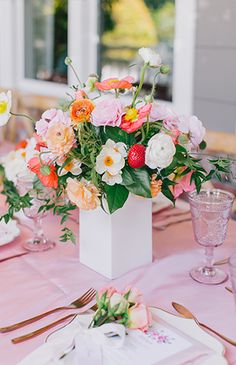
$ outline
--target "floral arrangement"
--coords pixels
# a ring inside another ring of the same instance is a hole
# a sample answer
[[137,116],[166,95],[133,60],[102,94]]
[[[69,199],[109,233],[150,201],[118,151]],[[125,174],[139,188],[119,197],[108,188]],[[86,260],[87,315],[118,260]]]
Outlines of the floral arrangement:
[[[91,210],[100,207],[112,214],[124,205],[130,193],[146,198],[155,197],[160,191],[173,202],[183,191],[200,190],[202,184],[220,171],[224,171],[225,161],[212,160],[213,168],[207,175],[197,158],[190,152],[205,147],[204,137],[205,129],[201,121],[195,116],[187,116],[179,115],[154,99],[158,76],[169,72],[169,67],[161,62],[160,56],[151,49],[141,47],[139,54],[143,61],[139,83],[135,85],[133,77],[128,76],[122,79],[112,78],[100,81],[97,75],[91,75],[85,83],[81,82],[70,59],[66,58],[65,62],[74,71],[79,84],[72,86],[71,98],[63,109],[51,109],[44,112],[40,120],[36,122],[36,135],[30,140],[24,142],[10,158],[17,156],[27,164],[27,168],[34,177],[34,188],[52,188],[55,192],[54,199],[48,198],[40,209],[44,211],[50,210],[61,215],[61,221],[63,225],[71,211],[76,208]],[[7,162],[2,161],[5,168],[4,189],[9,207],[8,214],[3,218],[9,220],[16,209],[16,200],[18,210],[31,202],[27,195],[21,198],[13,187],[14,173],[11,167],[7,169]],[[0,93],[0,123],[5,123],[10,114],[16,115],[10,111],[10,93]],[[153,84],[149,95],[144,95],[142,91],[146,72],[150,69],[154,70]],[[73,239],[72,233],[64,226],[62,240]],[[62,198],[68,199],[67,204],[61,205]]]
[[127,287],[123,292],[118,291],[115,287],[112,287],[102,289],[97,295],[97,310],[94,315],[91,323],[89,327],[96,327],[100,326],[105,323],[115,322],[123,325],[128,328],[134,329],[138,329],[143,331],[147,331],[152,322],[152,318],[149,309],[143,302],[142,294],[140,290],[136,288]]

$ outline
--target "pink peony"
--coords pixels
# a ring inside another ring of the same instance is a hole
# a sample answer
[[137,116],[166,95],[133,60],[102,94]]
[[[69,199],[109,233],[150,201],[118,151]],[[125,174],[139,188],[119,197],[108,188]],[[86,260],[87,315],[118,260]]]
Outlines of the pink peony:
[[56,109],[50,109],[46,111],[42,114],[42,118],[38,121],[36,123],[36,131],[39,136],[45,137],[49,127],[60,122],[64,124],[65,125],[69,126],[71,123],[70,119],[67,113],[63,112],[62,110]]
[[129,308],[128,312],[129,318],[128,327],[134,329],[138,329],[143,331],[147,331],[152,322],[152,319],[151,314],[148,307],[143,304],[137,304]]
[[68,154],[74,145],[75,143],[75,137],[74,132],[71,126],[66,125],[62,122],[58,122],[58,123],[51,125],[50,126],[47,131],[45,138],[47,145],[49,149],[55,156],[59,157],[63,157],[63,156]]
[[167,121],[171,121],[175,119],[176,119],[177,116],[174,111],[173,111],[169,108],[166,105],[157,103],[153,103],[152,106],[150,113],[150,117],[149,118],[151,122],[162,120]]
[[188,134],[189,137],[190,147],[198,147],[198,146],[202,141],[204,137],[206,131],[201,121],[195,116],[189,116],[191,117],[184,116],[180,116],[182,117],[179,117],[178,129],[183,133]]
[[192,172],[189,172],[189,173],[185,175],[181,178],[176,180],[176,184],[177,183],[173,188],[173,194],[175,199],[176,199],[184,192],[190,192],[194,190],[195,188],[195,184],[193,181],[190,185],[191,175],[192,177]]
[[111,97],[103,100],[96,104],[96,105],[92,113],[92,124],[96,126],[120,126],[121,122],[122,112],[122,107],[120,101],[115,98]]

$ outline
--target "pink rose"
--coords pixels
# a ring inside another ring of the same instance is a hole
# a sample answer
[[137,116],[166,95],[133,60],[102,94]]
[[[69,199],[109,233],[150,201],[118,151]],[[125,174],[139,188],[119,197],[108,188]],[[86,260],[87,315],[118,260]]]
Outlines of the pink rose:
[[176,199],[184,192],[190,192],[194,190],[195,188],[195,184],[193,181],[190,185],[191,175],[192,177],[192,172],[187,173],[189,174],[184,175],[181,179],[176,181],[177,183],[173,188],[173,194],[175,199]]
[[152,319],[151,314],[148,307],[143,304],[137,304],[129,308],[128,312],[129,318],[128,327],[134,329],[138,329],[143,331],[147,331],[152,322]]
[[107,98],[97,103],[92,113],[92,123],[96,126],[120,126],[121,122],[122,111],[122,107],[120,101],[112,97],[111,98]]
[[104,287],[104,288],[100,290],[98,294],[99,300],[100,300],[103,294],[106,293],[107,298],[110,299],[112,295],[118,292],[118,290],[114,287]]
[[190,147],[198,147],[198,146],[202,141],[204,137],[206,131],[201,121],[195,116],[189,116],[191,117],[184,116],[180,116],[179,119],[178,128],[181,132],[189,135]]
[[123,295],[124,295],[128,293],[129,293],[128,300],[129,303],[141,303],[142,301],[142,293],[139,289],[134,287],[133,289],[131,286],[129,286],[124,290]]

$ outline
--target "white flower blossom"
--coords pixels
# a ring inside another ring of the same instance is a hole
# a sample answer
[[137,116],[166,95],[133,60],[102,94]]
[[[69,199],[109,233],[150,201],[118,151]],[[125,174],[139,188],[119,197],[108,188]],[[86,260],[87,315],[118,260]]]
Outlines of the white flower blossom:
[[151,168],[152,169],[159,168],[161,169],[166,167],[170,165],[173,159],[173,157],[176,151],[176,149],[171,137],[168,135],[160,133],[155,135],[149,140],[145,155],[145,164]]
[[144,62],[145,63],[146,63],[151,67],[160,67],[162,63],[162,61],[160,55],[150,48],[147,48],[143,47],[139,49],[139,54],[142,58]]
[[[113,141],[109,139],[103,147],[96,159],[96,172],[100,174],[106,173],[109,173],[104,176],[104,179],[108,181],[109,179],[109,175],[115,176],[120,174],[120,173],[122,169],[125,165],[125,158],[127,155],[126,149],[126,145],[124,143],[120,142],[116,143]],[[120,177],[118,176],[113,180],[111,185],[114,185],[113,184],[115,180],[120,181]],[[111,182],[111,177],[110,180]]]
[[6,93],[4,92],[0,93],[0,126],[4,126],[8,121],[11,115],[10,116],[10,111],[12,104],[12,96],[11,91],[9,91]]

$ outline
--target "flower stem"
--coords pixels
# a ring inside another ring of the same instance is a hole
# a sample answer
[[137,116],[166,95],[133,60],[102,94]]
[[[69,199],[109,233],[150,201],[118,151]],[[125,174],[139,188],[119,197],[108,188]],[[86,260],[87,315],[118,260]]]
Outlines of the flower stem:
[[9,113],[13,116],[19,117],[23,117],[26,118],[30,120],[34,123],[35,123],[35,120],[29,116],[25,114],[15,113],[11,112]]
[[156,80],[158,76],[160,73],[160,71],[158,71],[155,75],[153,81],[151,93],[150,97],[152,101],[153,100],[153,96],[155,92],[156,84]]
[[69,64],[69,65],[71,68],[73,72],[79,83],[80,88],[83,88],[83,86],[82,82],[81,82],[77,72],[76,71],[72,63]]
[[142,144],[145,138],[145,132],[143,126],[143,124],[140,129],[141,129],[142,137],[140,143]]
[[135,103],[136,100],[139,95],[143,85],[145,76],[146,69],[148,68],[148,64],[146,63],[145,63],[142,68],[141,71],[140,82],[138,87],[135,93],[132,104],[132,107],[134,107]]

